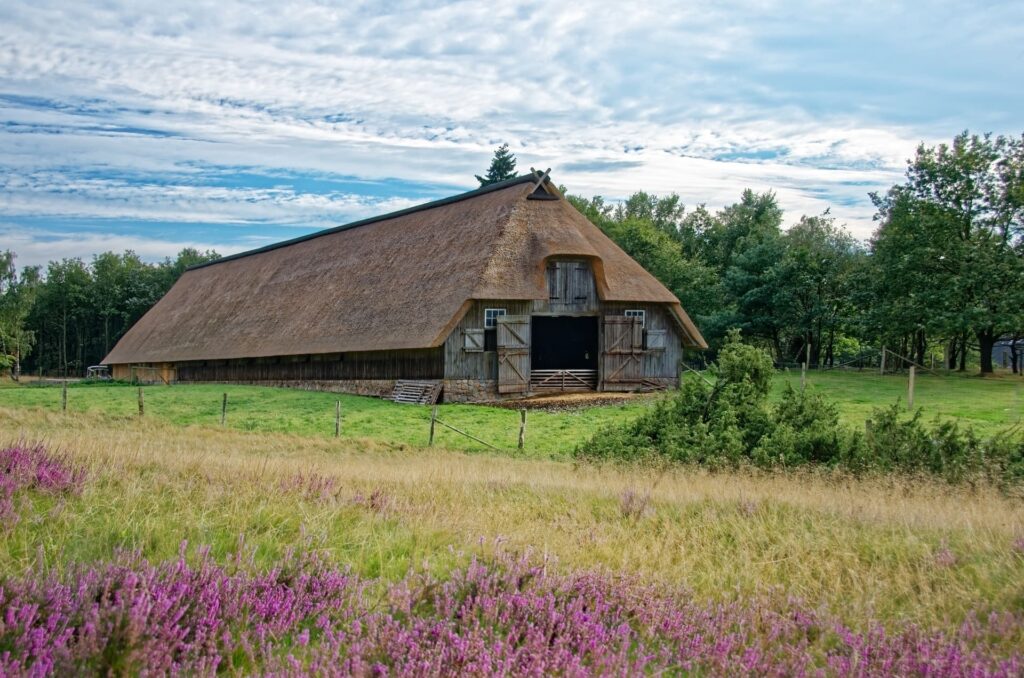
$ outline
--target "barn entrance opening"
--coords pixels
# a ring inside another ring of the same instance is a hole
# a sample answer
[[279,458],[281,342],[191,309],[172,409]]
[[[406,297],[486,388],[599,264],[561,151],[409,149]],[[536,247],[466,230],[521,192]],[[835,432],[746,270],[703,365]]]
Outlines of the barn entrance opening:
[[531,368],[531,392],[595,390],[597,385],[599,317],[595,316],[532,316]]

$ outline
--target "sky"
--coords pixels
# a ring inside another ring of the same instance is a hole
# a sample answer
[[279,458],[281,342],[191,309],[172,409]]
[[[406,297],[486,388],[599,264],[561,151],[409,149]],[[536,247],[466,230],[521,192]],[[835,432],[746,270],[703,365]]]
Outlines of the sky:
[[1024,2],[857,2],[453,2],[208,1],[198,2],[4,0],[0,5],[0,248],[16,251],[19,265],[131,249],[152,262],[191,246],[227,254],[473,189],[497,145],[508,142],[522,170],[551,168],[553,180],[575,194],[619,200],[637,190],[679,194],[689,210],[701,203],[714,210],[736,201],[744,189],[775,192],[789,222],[828,210],[858,238],[868,238],[874,227],[869,194],[897,183],[917,145],[945,142],[962,130],[1020,135],[1024,130]]

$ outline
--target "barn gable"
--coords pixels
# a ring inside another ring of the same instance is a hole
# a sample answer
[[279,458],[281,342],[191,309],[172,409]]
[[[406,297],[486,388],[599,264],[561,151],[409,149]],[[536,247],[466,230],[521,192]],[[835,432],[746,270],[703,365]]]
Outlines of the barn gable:
[[547,299],[544,262],[553,257],[572,255],[592,262],[598,295],[605,301],[656,302],[671,305],[687,345],[703,348],[704,342],[674,296],[559,195],[550,182],[541,184],[546,198],[537,194],[537,177],[529,175],[436,202],[332,229],[189,269],[158,303],[119,341],[104,362],[110,364],[169,362],[432,348],[441,346],[475,299]]

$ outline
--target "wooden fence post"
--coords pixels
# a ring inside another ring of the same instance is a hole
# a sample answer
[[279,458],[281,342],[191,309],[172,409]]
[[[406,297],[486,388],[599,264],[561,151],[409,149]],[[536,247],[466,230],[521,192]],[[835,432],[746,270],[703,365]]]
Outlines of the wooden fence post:
[[140,386],[138,389],[138,414],[141,419],[144,415],[144,395],[143,388]]
[[435,424],[437,417],[437,407],[435,404],[432,409],[430,424],[429,434],[428,447],[433,445],[434,440],[435,428]]
[[886,348],[883,344],[881,351],[880,371],[880,375],[884,376],[885,371],[886,353]]
[[62,412],[66,412],[68,399],[67,394],[67,383],[66,378],[62,383],[62,387],[61,406]]
[[518,441],[518,449],[523,451],[525,443],[525,436],[527,417],[527,412],[525,408],[520,410],[520,423]]
[[223,393],[222,403],[221,418],[220,423],[222,427],[226,425],[226,416],[228,397],[228,393]]
[[340,437],[341,423],[341,400],[336,401],[335,424],[335,428],[334,435],[336,438]]
[[808,364],[806,361],[801,364],[801,391],[805,390],[806,384],[806,375]]
[[908,399],[908,410],[913,410],[915,379],[916,365],[911,365],[909,369]]

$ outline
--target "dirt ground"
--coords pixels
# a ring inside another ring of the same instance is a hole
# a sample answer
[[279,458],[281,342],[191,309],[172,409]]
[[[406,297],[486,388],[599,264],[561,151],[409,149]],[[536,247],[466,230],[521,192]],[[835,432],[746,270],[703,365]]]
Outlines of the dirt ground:
[[537,395],[518,399],[486,402],[480,404],[511,409],[532,409],[556,412],[561,411],[570,411],[599,406],[622,404],[633,401],[657,398],[660,394],[654,393],[574,392],[576,393],[564,393]]

